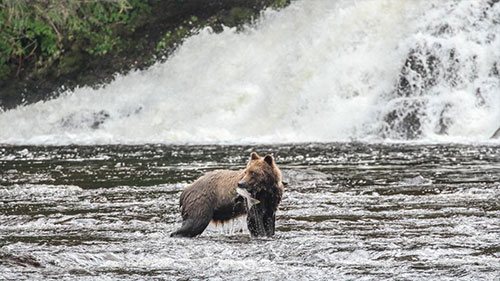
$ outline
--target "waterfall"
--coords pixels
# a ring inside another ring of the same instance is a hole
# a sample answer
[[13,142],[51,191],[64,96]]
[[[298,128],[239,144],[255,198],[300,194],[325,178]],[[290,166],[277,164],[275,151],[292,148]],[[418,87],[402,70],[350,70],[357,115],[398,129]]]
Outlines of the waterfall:
[[217,34],[206,28],[188,39],[165,61],[145,70],[117,76],[113,82],[99,89],[78,88],[52,100],[24,106],[0,113],[0,144],[46,144],[247,143],[318,142],[357,140],[364,141],[420,140],[434,142],[487,141],[500,126],[500,3],[492,0],[463,1],[455,0],[430,1],[424,0],[301,0],[279,11],[266,10],[258,20],[241,31],[228,28]]

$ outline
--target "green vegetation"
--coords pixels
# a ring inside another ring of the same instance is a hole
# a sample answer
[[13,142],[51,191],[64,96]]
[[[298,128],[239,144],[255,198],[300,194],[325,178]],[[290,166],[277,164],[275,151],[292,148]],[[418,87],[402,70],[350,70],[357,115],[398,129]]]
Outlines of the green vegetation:
[[184,39],[209,26],[215,32],[223,31],[223,26],[235,27],[239,29],[259,16],[261,10],[267,7],[278,9],[290,4],[290,0],[249,0],[245,1],[225,0],[36,0],[0,0],[0,112],[27,103],[31,103],[55,97],[65,89],[71,89],[78,86],[88,86],[97,87],[111,81],[116,73],[125,73],[133,69],[145,69],[159,60],[167,58]]
[[137,0],[84,1],[78,0],[0,0],[0,80],[12,75],[12,65],[16,66],[16,76],[19,76],[23,65],[27,63],[33,64],[37,70],[42,70],[49,66],[77,41],[79,48],[92,55],[103,55],[119,46],[121,40],[120,35],[121,28],[135,21],[142,14],[147,13],[151,7],[143,1]]
[[[258,11],[250,7],[241,7],[237,6],[227,10],[222,10],[208,18],[201,20],[196,16],[192,16],[184,21],[172,30],[167,31],[161,38],[157,45],[156,50],[158,54],[168,55],[170,51],[176,48],[186,38],[196,33],[201,29],[207,26],[210,26],[214,32],[221,32],[224,28],[221,26],[234,27],[241,31],[243,25],[252,22],[256,17]],[[275,9],[279,9],[287,6],[290,2],[290,0],[271,0],[266,4]]]
[[273,8],[280,8],[284,7],[289,4],[290,0],[275,0],[273,4],[272,5]]

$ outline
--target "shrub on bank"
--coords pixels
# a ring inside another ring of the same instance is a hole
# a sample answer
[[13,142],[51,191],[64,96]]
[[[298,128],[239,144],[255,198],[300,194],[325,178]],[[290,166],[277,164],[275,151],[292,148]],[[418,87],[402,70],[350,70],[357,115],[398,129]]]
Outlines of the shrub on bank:
[[0,81],[12,75],[15,70],[15,76],[19,76],[24,66],[29,65],[33,66],[40,71],[48,67],[77,41],[80,48],[90,54],[101,55],[111,51],[120,44],[120,29],[134,22],[141,15],[150,11],[150,6],[146,1],[132,0],[92,1],[70,0],[63,1],[57,0],[0,0]]

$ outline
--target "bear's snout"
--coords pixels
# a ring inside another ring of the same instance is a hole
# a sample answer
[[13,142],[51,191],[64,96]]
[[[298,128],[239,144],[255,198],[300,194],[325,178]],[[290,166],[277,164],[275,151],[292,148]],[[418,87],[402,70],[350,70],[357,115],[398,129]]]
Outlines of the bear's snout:
[[242,180],[240,180],[237,185],[238,185],[239,188],[245,188],[246,186],[246,182]]

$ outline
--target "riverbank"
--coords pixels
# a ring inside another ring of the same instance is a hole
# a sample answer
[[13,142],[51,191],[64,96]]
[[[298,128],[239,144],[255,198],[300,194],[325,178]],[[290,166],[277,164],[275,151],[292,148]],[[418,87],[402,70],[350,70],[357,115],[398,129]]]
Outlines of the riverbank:
[[[53,24],[53,30],[44,26],[43,18],[35,13],[23,17],[24,24],[32,18],[35,24],[33,28],[50,38],[54,32],[54,44],[38,44],[36,36],[31,37],[33,43],[5,56],[7,45],[3,45],[0,72],[0,110],[7,110],[22,104],[32,103],[58,96],[62,91],[80,86],[99,87],[113,80],[116,73],[126,73],[135,69],[144,69],[169,56],[186,36],[193,34],[203,27],[210,26],[214,32],[221,32],[222,26],[235,27],[248,23],[257,18],[262,10],[268,7],[281,8],[288,4],[290,0],[253,0],[249,1],[231,0],[205,1],[196,0],[138,1],[122,1],[110,7],[102,6],[106,9],[101,15],[106,24],[97,23],[89,28],[103,33],[100,39],[98,33],[79,38],[65,37],[64,31]],[[0,17],[0,26],[11,27],[15,24],[12,14],[20,9],[17,5],[23,5],[21,1],[5,1],[0,4],[6,7]],[[49,10],[53,1],[47,0],[41,4],[40,8]],[[76,17],[84,10],[86,3],[74,9]],[[22,32],[30,34],[31,30],[25,28]],[[14,34],[2,34],[3,38]],[[51,54],[46,58],[42,56],[46,53]]]

